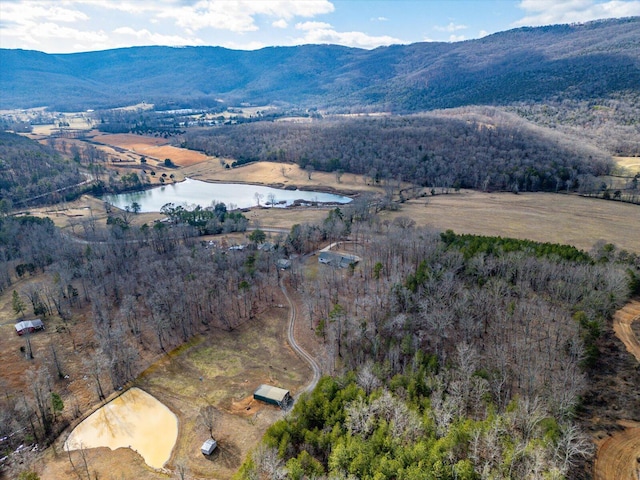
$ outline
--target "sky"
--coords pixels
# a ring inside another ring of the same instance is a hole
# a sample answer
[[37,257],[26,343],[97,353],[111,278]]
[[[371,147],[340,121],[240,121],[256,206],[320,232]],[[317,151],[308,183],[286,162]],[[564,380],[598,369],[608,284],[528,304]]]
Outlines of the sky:
[[334,44],[369,49],[385,45],[431,41],[454,42],[477,38],[493,33],[519,27],[581,22],[605,18],[640,16],[640,0],[334,0],[0,0],[0,47],[43,51],[49,53],[69,53],[148,45],[183,46],[220,46],[233,49],[252,50],[270,46],[288,46],[306,44]]

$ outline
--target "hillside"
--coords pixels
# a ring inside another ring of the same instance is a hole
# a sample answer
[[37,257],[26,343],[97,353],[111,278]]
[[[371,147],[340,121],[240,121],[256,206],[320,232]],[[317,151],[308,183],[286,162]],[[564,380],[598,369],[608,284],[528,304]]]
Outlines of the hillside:
[[12,204],[17,205],[26,200],[63,189],[72,185],[79,184],[84,178],[79,172],[78,165],[67,159],[60,156],[56,151],[33,140],[9,132],[0,132],[0,202],[8,201]]
[[347,110],[351,108],[402,112],[454,107],[473,104],[507,104],[519,101],[539,101],[562,98],[572,99],[605,98],[636,89],[640,82],[640,17],[579,24],[516,29],[469,41],[453,43],[420,43],[365,50],[329,45],[308,45],[292,47],[272,47],[254,51],[237,51],[216,47],[141,47],[72,54],[49,54],[33,51],[1,49],[0,109],[45,106],[60,110],[112,107],[141,102],[173,102],[177,105],[216,105],[220,100],[232,104],[247,102],[255,104],[279,103]]

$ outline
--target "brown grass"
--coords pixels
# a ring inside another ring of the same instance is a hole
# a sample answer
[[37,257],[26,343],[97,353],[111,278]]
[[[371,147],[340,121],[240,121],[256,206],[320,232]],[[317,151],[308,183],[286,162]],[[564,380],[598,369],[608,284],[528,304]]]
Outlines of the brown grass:
[[129,134],[116,134],[112,135],[97,135],[93,137],[93,141],[125,149],[140,155],[154,159],[159,162],[163,162],[167,158],[171,159],[174,164],[184,167],[207,161],[212,158],[199,152],[175,147],[170,145],[166,139],[158,137],[153,137]]
[[613,157],[619,167],[621,167],[627,170],[633,174],[640,172],[640,157]]
[[486,193],[464,190],[461,194],[441,195],[409,201],[403,205],[399,212],[384,212],[381,217],[391,220],[397,216],[405,216],[415,220],[418,225],[427,225],[439,230],[451,229],[458,233],[502,236],[573,245],[581,249],[589,250],[599,240],[614,244],[623,249],[640,253],[640,208],[636,205],[568,195],[545,193],[531,193],[515,195],[508,193]]

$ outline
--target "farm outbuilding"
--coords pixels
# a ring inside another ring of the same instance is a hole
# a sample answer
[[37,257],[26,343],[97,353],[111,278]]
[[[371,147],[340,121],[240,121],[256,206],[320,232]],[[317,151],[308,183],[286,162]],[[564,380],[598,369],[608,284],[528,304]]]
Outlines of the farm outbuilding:
[[333,266],[341,268],[345,268],[349,267],[349,265],[358,263],[360,260],[359,256],[344,253],[340,253],[327,251],[323,251],[319,254],[318,259],[319,263]]
[[15,324],[16,333],[19,335],[22,335],[26,333],[32,333],[39,330],[44,330],[44,325],[41,319],[35,319],[33,320],[28,320],[19,322]]
[[217,441],[214,439],[207,439],[203,444],[201,448],[201,450],[202,454],[207,455],[211,455],[212,452],[216,449],[217,445]]
[[282,407],[287,405],[291,399],[290,392],[287,390],[273,386],[262,384],[254,393],[254,399]]

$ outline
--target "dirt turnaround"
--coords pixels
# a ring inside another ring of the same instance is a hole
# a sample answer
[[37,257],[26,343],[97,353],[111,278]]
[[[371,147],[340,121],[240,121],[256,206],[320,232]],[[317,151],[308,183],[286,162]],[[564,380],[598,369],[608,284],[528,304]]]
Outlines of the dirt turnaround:
[[[594,466],[594,480],[640,480],[640,422],[622,419],[617,422],[621,430],[608,437],[599,443]],[[640,343],[632,328],[633,322],[640,322],[640,300],[633,300],[615,314],[613,324],[615,334],[624,344],[627,350],[640,362]]]

